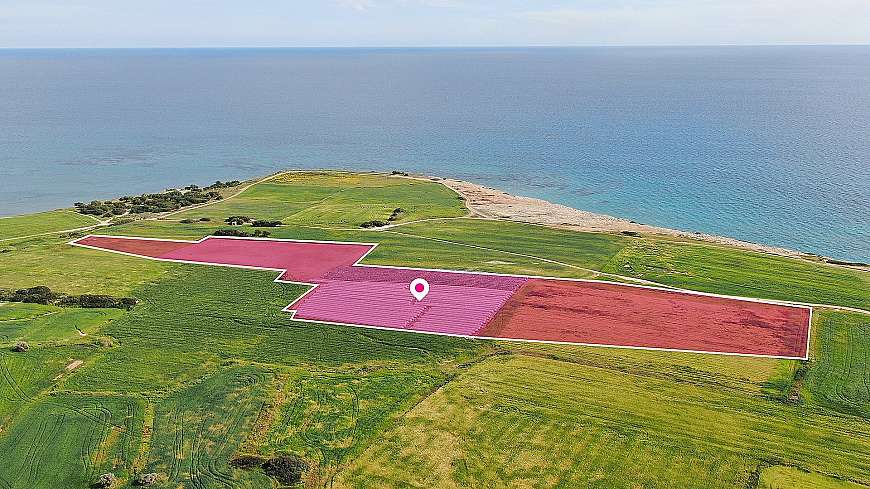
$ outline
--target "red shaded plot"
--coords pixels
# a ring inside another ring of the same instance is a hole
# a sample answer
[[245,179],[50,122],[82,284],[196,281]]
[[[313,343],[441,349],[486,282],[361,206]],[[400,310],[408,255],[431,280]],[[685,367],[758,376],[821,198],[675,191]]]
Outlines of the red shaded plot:
[[174,250],[160,256],[159,258],[189,262],[218,264],[282,270],[286,270],[278,280],[310,282],[338,267],[352,265],[372,249],[374,245],[308,242],[300,242],[284,240],[272,240],[240,239],[221,237],[209,237],[190,246]]
[[184,241],[175,241],[139,238],[93,236],[88,236],[72,242],[73,244],[125,253],[153,258],[157,258],[164,254],[192,245],[196,242]]
[[489,324],[479,332],[479,336],[603,345],[792,357],[806,357],[810,310],[806,308],[605,283],[534,279],[526,283],[505,305]]
[[352,265],[372,249],[372,244],[306,242],[283,240],[252,239],[210,236],[199,241],[172,241],[137,238],[98,236],[89,236],[73,242],[72,244],[105,250],[132,254],[169,261],[255,268],[285,271],[278,280],[309,282],[339,267]]
[[[807,307],[773,304],[760,301],[599,282],[363,265],[356,263],[374,248],[374,244],[212,237],[193,242],[105,236],[87,236],[72,244],[161,260],[275,270],[283,274],[276,280],[317,285],[287,309],[299,320],[450,335],[718,353],[806,358],[811,310]],[[429,295],[418,301],[410,294],[409,285],[416,278],[425,278],[430,285]]]

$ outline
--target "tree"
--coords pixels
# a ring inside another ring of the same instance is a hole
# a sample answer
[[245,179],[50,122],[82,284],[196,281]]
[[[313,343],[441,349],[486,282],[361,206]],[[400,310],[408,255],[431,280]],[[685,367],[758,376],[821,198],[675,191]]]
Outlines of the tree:
[[274,478],[283,484],[289,485],[299,483],[302,479],[302,475],[309,469],[309,465],[303,460],[295,455],[290,454],[288,455],[281,455],[271,459],[263,464],[263,469],[266,475]]

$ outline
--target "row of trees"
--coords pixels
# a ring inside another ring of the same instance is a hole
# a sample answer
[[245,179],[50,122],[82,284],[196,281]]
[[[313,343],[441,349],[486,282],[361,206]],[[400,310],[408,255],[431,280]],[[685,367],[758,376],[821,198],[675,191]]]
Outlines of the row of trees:
[[247,237],[266,237],[270,236],[270,232],[262,230],[254,230],[253,232],[249,232],[237,229],[218,229],[213,232],[212,235],[217,236],[224,236]]
[[9,302],[34,303],[48,305],[54,305],[66,307],[99,308],[109,308],[130,309],[139,302],[135,299],[126,297],[121,298],[105,295],[95,295],[91,294],[71,295],[55,292],[45,285],[16,290],[0,289],[0,301]]
[[182,190],[170,189],[164,192],[138,195],[139,196],[123,196],[117,199],[105,201],[94,200],[89,203],[77,202],[73,204],[79,213],[106,217],[110,217],[130,213],[134,214],[145,213],[158,213],[174,211],[186,207],[222,199],[221,195],[217,190],[224,188],[238,186],[241,182],[237,181],[225,182],[218,181],[204,188],[194,185],[189,185]]
[[225,223],[238,226],[249,223],[254,227],[280,227],[283,223],[279,220],[265,220],[257,219],[247,216],[229,216],[224,221]]

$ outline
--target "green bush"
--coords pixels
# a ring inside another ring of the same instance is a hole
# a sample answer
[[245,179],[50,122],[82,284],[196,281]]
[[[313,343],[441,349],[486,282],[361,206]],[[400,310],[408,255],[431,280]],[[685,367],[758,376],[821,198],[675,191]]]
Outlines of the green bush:
[[303,459],[291,454],[278,456],[267,461],[262,466],[265,473],[269,476],[274,478],[280,483],[289,485],[301,482],[303,473],[308,470],[309,466]]
[[253,227],[277,227],[283,225],[282,221],[278,220],[273,221],[263,220],[255,220],[251,223]]

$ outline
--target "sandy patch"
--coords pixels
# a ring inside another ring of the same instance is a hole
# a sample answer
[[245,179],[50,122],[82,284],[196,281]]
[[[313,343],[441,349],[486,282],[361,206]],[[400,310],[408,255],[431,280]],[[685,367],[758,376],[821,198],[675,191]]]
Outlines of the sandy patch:
[[70,372],[74,370],[83,364],[83,360],[75,360],[66,366],[66,371]]
[[473,217],[509,220],[588,232],[630,232],[660,234],[732,246],[755,251],[786,256],[817,260],[818,256],[784,248],[753,243],[726,237],[677,230],[643,224],[620,218],[581,210],[535,198],[512,195],[499,190],[459,180],[449,179],[431,178],[432,181],[440,182],[462,195]]

